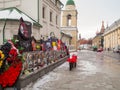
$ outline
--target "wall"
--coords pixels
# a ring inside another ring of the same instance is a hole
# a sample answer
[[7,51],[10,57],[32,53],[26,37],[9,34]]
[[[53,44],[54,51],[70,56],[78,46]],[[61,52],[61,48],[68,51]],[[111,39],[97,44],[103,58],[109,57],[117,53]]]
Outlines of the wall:
[[[58,38],[62,37],[60,35],[60,25],[61,19],[60,18],[61,14],[61,10],[54,5],[50,0],[41,0],[40,7],[40,24],[44,27],[42,28],[41,29],[40,33],[44,36],[49,36],[51,32],[54,32],[55,36]],[[42,17],[42,7],[45,7],[45,18]],[[52,22],[50,22],[50,10],[52,13]],[[56,24],[56,14],[58,17],[58,24]]]
[[108,49],[109,48],[111,50],[113,50],[113,48],[119,45],[120,45],[120,19],[116,21],[113,23],[113,24],[106,28],[105,32],[103,36],[104,36],[104,49]]

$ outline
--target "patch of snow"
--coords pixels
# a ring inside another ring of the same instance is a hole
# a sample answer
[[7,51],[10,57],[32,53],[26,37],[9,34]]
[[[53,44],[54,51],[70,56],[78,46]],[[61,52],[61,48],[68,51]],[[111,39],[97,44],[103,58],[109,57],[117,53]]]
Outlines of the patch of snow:
[[35,22],[33,20],[28,17],[28,16],[23,13],[18,12],[16,9],[13,9],[11,12],[9,9],[7,10],[0,11],[0,19],[14,19],[12,20],[16,19],[15,20],[17,19],[18,20],[22,17],[24,21],[28,21],[32,23]]

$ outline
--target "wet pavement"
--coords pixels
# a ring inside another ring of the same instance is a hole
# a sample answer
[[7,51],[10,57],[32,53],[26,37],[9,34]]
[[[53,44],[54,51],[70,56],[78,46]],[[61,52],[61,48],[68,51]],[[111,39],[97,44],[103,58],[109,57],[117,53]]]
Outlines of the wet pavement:
[[103,53],[108,56],[113,58],[120,59],[120,53],[116,53],[112,51],[104,51]]
[[69,71],[69,66],[68,62],[66,62],[46,75],[36,81],[37,82],[32,83],[26,87],[21,90],[120,90],[120,61],[119,57],[118,59],[110,57],[102,52],[84,51],[79,51],[74,53],[78,55],[78,58],[77,67],[75,68],[71,71]]

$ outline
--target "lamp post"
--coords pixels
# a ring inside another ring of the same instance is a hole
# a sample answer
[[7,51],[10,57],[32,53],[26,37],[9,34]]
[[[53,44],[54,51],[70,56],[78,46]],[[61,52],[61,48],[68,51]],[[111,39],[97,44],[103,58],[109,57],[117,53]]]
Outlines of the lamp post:
[[109,39],[109,49],[108,52],[111,48],[111,36]]
[[3,43],[4,45],[5,35],[5,30],[7,19],[5,19],[5,21],[3,29]]

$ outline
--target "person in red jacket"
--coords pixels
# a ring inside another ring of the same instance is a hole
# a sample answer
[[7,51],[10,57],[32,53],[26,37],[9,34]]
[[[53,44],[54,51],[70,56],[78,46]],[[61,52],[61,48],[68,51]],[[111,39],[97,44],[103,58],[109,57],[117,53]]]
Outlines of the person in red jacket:
[[74,54],[72,55],[73,63],[73,67],[76,67],[77,60],[77,56]]
[[73,67],[73,62],[72,58],[68,58],[67,60],[69,63],[69,70],[71,71]]
[[72,57],[67,59],[67,60],[69,63],[69,69],[71,72],[72,68],[76,67],[77,57],[74,53],[72,56]]

